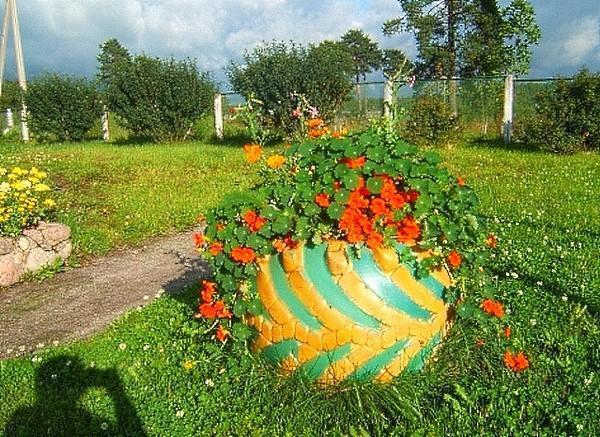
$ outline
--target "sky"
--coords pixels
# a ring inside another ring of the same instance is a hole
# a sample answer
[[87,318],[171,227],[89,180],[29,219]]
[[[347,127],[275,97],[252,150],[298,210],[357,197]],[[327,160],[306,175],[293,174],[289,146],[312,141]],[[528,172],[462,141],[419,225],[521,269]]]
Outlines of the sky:
[[[398,0],[17,0],[27,74],[30,79],[43,72],[52,72],[91,76],[96,74],[98,47],[104,41],[114,36],[133,53],[145,53],[152,56],[196,59],[201,70],[210,72],[226,86],[223,70],[231,61],[240,62],[245,51],[264,41],[279,40],[306,43],[337,38],[350,28],[361,28],[384,47],[398,47],[413,58],[417,55],[412,35],[404,34],[390,38],[383,36],[381,29],[383,21],[402,14]],[[584,64],[594,71],[600,71],[600,0],[530,0],[534,7],[543,34],[541,43],[534,48],[530,77],[545,77],[573,74]],[[15,76],[12,36],[9,40],[9,56],[6,74],[9,78]]]

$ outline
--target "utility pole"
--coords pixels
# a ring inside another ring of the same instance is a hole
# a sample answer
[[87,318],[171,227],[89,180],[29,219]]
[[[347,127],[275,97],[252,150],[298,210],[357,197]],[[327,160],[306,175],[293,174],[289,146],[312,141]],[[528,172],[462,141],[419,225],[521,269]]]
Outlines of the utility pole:
[[[2,92],[2,86],[4,79],[4,74],[7,52],[7,46],[9,29],[12,25],[17,72],[17,77],[20,88],[25,92],[27,88],[26,77],[21,39],[20,30],[16,5],[16,0],[5,0],[5,8],[0,45],[0,97]],[[29,132],[27,122],[27,109],[23,101],[21,111],[21,126],[22,138],[25,142],[29,141]]]

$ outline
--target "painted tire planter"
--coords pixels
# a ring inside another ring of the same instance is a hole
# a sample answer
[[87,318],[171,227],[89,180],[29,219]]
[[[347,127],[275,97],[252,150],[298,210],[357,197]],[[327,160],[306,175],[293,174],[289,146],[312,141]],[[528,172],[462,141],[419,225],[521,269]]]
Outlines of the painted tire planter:
[[258,330],[258,336],[253,346],[270,360],[276,363],[285,371],[302,370],[312,379],[328,383],[350,378],[388,381],[405,371],[420,370],[434,349],[441,341],[450,324],[450,308],[442,299],[444,288],[452,283],[446,270],[433,271],[428,278],[416,280],[410,267],[400,263],[394,249],[362,250],[360,260],[350,254],[346,242],[331,241],[314,247],[300,245],[295,249],[286,250],[280,255],[260,260],[257,281],[257,290],[266,310],[264,315],[246,318],[246,322]]

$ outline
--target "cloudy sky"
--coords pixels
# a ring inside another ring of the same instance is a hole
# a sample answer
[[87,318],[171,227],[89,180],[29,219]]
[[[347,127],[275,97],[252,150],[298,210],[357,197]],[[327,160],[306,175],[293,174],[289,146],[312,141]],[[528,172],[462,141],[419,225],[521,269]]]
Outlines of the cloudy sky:
[[[292,40],[305,43],[337,38],[351,27],[362,28],[385,47],[398,47],[414,57],[416,53],[412,39],[408,34],[388,39],[381,34],[381,25],[386,20],[401,13],[397,0],[17,0],[27,73],[30,78],[44,71],[86,75],[95,75],[98,44],[114,36],[134,53],[144,52],[151,55],[195,58],[203,70],[212,71],[217,78],[223,79],[223,69],[231,60],[239,61],[244,51],[265,40]],[[583,63],[595,71],[600,70],[600,0],[532,0],[543,35],[542,42],[534,51],[531,75],[537,77],[574,73]],[[7,76],[15,76],[11,38]]]

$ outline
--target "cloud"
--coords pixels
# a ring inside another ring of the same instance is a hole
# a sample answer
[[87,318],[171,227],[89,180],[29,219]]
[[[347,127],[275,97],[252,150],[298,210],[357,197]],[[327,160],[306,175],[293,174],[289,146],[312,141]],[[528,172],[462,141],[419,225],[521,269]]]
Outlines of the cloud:
[[[402,14],[398,0],[25,0],[18,3],[26,65],[30,77],[46,71],[94,76],[99,44],[111,37],[116,37],[134,53],[144,52],[154,56],[197,59],[200,69],[211,71],[219,78],[223,78],[223,69],[231,60],[239,62],[244,51],[263,41],[278,40],[306,43],[337,38],[350,28],[361,28],[385,47],[398,47],[414,58],[417,54],[412,36],[406,34],[388,39],[381,34],[383,21]],[[600,15],[598,0],[580,0],[569,2],[569,7],[564,9],[564,0],[531,0],[536,8],[544,34],[543,44],[534,51],[534,71],[539,74],[565,69],[586,61],[594,68],[600,68],[600,59],[598,47],[598,26]],[[14,76],[14,62],[10,54],[7,75]]]

